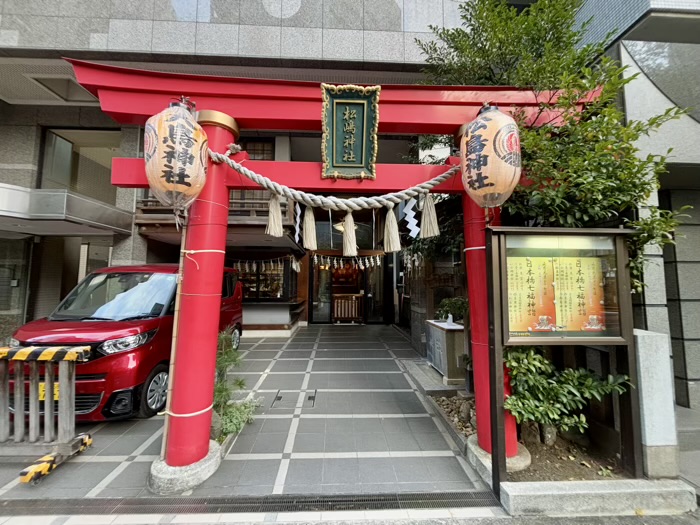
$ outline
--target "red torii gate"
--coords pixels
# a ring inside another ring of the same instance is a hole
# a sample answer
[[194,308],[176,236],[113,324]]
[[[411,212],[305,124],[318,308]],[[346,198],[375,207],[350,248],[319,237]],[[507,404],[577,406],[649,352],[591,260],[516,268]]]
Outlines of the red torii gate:
[[[208,135],[209,146],[213,151],[224,152],[238,137],[238,128],[273,131],[322,131],[320,83],[233,78],[164,73],[124,68],[69,59],[81,85],[97,97],[104,112],[122,124],[144,125],[146,120],[166,107],[173,100],[187,95],[206,116],[201,122]],[[179,326],[171,405],[172,413],[193,415],[186,418],[171,417],[165,460],[169,466],[192,465],[209,454],[209,434],[215,362],[215,352],[201,352],[200,348],[216,348],[218,317],[224,253],[200,253],[197,258],[198,268],[189,258],[184,261],[180,319],[188,320]],[[522,109],[532,125],[553,120],[552,116],[539,105],[548,95],[539,98],[532,90],[501,87],[382,85],[379,107],[379,133],[406,134],[456,134],[464,123],[473,120],[484,103],[496,105],[506,112]],[[479,444],[486,452],[491,450],[489,379],[489,341],[484,212],[465,194],[460,177],[454,177],[434,188],[434,192],[463,194],[463,203],[468,285]],[[431,179],[445,171],[446,166],[394,164],[378,164],[376,180],[334,180],[321,178],[322,166],[320,162],[251,161],[243,151],[232,158],[238,161],[246,159],[246,167],[283,185],[310,192],[381,194],[398,191]],[[187,250],[224,250],[228,220],[229,190],[260,189],[256,184],[225,166],[210,163],[206,187],[191,208],[186,245]],[[144,160],[140,158],[115,158],[112,164],[112,183],[119,187],[148,188]],[[506,456],[511,457],[518,453],[514,419],[506,414]],[[448,165],[458,165],[458,158],[450,157]]]

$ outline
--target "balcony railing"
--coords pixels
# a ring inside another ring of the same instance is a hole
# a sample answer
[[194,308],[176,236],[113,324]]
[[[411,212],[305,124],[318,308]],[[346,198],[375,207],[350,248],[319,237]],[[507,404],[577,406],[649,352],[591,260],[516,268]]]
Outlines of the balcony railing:
[[[253,198],[233,198],[229,199],[229,224],[244,225],[248,224],[255,225],[263,225],[267,223],[269,211],[269,197]],[[137,201],[135,219],[136,225],[169,224],[175,224],[172,208],[163,206],[156,198],[145,198]],[[281,205],[283,225],[292,225],[294,221],[294,206],[292,201],[281,200]]]

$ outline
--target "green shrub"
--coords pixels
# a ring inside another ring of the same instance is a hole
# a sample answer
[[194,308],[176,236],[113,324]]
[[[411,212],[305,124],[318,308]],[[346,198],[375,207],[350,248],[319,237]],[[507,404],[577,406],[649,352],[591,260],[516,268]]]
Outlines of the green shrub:
[[220,416],[222,424],[222,439],[228,435],[238,433],[246,423],[252,422],[255,410],[259,404],[257,400],[246,400],[232,403],[231,398],[234,391],[245,388],[245,381],[239,377],[232,381],[228,379],[228,372],[231,368],[240,366],[241,360],[239,352],[233,348],[232,337],[233,328],[230,328],[220,332],[218,339],[216,367],[216,379],[214,387],[214,397],[213,406],[216,413]]
[[581,412],[591,399],[601,400],[605,396],[614,392],[623,393],[629,383],[629,377],[621,375],[610,375],[605,379],[599,377],[587,370],[567,368],[561,371],[556,369],[553,363],[542,354],[540,348],[532,347],[515,347],[507,352],[505,363],[509,370],[512,393],[505,401],[504,407],[511,412],[518,423],[531,421],[544,425],[552,425],[563,431],[575,428],[582,432],[589,426],[586,417]]
[[234,402],[227,404],[221,414],[222,426],[222,431],[224,436],[239,433],[245,424],[253,422],[254,417],[254,413],[259,404],[256,400],[245,400],[247,401]]

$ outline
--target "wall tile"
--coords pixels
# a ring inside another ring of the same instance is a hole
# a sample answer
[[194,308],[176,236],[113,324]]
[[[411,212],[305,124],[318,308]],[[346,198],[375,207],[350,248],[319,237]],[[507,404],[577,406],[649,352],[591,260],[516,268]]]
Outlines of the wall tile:
[[281,26],[261,26],[241,25],[239,29],[239,54],[242,56],[256,56],[279,57],[281,46]]
[[196,21],[197,15],[197,0],[155,0],[153,16],[154,20],[170,21],[191,22]]
[[363,2],[358,0],[324,0],[323,5],[323,29],[362,29],[364,25],[363,18]]
[[363,41],[363,31],[359,30],[331,29],[323,29],[323,60],[351,60],[362,61],[364,44]]
[[4,45],[17,46],[27,48],[35,48],[54,49],[56,46],[56,37],[59,18],[55,17],[24,15],[3,15],[0,24],[0,45]]
[[409,32],[429,32],[429,25],[442,26],[443,22],[443,0],[404,0],[403,17],[403,30]]
[[120,129],[121,125],[119,124],[108,115],[102,111],[99,107],[79,107],[78,110],[78,125],[81,127],[93,128],[97,127],[102,128],[113,128]]
[[683,340],[679,339],[672,339],[671,344],[672,344],[673,372],[675,377],[683,378],[687,378],[686,370],[685,349]]
[[681,317],[683,329],[683,334],[684,338],[693,339],[700,339],[700,302],[681,301]]
[[51,0],[4,0],[3,7],[3,14],[28,15],[40,15],[49,16],[58,14],[59,6],[55,1]]
[[685,353],[684,351],[685,363],[686,377],[696,380],[700,380],[700,341],[686,341],[685,344]]
[[281,34],[281,57],[318,59],[322,54],[322,28],[282,27]]
[[[7,159],[11,159],[11,163],[17,165],[31,165],[36,166],[38,161],[38,126],[34,125],[27,126],[0,126],[0,159]],[[3,160],[4,163],[9,161]]]
[[363,55],[365,61],[377,61],[400,62],[404,62],[404,36],[402,32],[377,31],[364,31],[364,50]]
[[95,49],[94,44],[93,35],[101,35],[102,49],[106,48],[109,25],[109,20],[105,18],[66,18],[60,19],[60,26],[61,30],[56,33],[56,44],[59,49]]
[[152,20],[154,13],[154,0],[112,0],[111,5],[110,18],[116,19],[139,20]]
[[150,51],[153,32],[153,20],[124,20],[112,19],[109,23],[109,32],[108,49],[118,51]]
[[282,0],[281,9],[281,22],[282,26],[323,28],[323,0]]
[[195,50],[196,54],[219,55],[238,55],[239,47],[239,26],[234,24],[210,24],[198,23],[196,31],[196,45]]
[[415,32],[404,32],[405,50],[405,62],[410,63],[425,63],[425,57],[415,40],[418,39],[424,42],[428,42],[436,39],[433,33]]
[[681,300],[700,300],[700,261],[695,261],[693,262],[679,262],[676,267],[677,271],[678,287],[678,292]]
[[238,24],[240,20],[240,0],[198,0],[197,7],[197,21],[202,23]]
[[240,7],[240,22],[242,25],[277,26],[281,25],[282,5],[282,0],[241,0]]
[[695,409],[700,409],[700,381],[690,381],[687,383],[688,393],[688,407]]
[[677,261],[700,261],[700,226],[687,224],[682,224],[677,228],[676,235],[676,241],[675,252]]
[[58,14],[62,16],[79,18],[87,16],[91,18],[110,18],[111,0],[60,0]]
[[37,170],[34,168],[21,169],[13,168],[7,169],[2,167],[0,163],[0,183],[1,183],[28,188],[36,188]]
[[459,10],[460,0],[443,0],[443,19],[442,23],[443,27],[450,28],[461,27],[461,15]]
[[193,54],[195,50],[196,22],[183,22],[153,21],[153,36],[151,48],[153,52],[176,53],[186,53]]
[[688,389],[688,383],[685,379],[674,378],[674,382],[675,388],[674,387],[675,394],[675,398],[676,404],[683,406],[688,406],[689,402]]
[[403,0],[364,0],[364,24],[363,26],[365,30],[382,31],[403,31]]

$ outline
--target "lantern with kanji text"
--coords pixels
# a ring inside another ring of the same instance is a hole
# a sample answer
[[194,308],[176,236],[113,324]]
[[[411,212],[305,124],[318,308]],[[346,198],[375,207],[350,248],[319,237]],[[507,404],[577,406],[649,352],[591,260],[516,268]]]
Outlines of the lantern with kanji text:
[[151,192],[163,205],[174,208],[176,215],[185,211],[197,197],[205,185],[206,179],[208,147],[207,135],[193,117],[193,106],[184,98],[181,102],[173,103],[166,109],[148,119],[146,123],[144,137],[144,152],[147,176]]
[[519,181],[521,172],[521,157],[519,133],[517,125],[512,117],[503,113],[497,107],[486,105],[479,113],[476,119],[469,123],[460,139],[460,147],[462,179],[465,189],[472,199],[482,208],[499,207],[509,198]]

